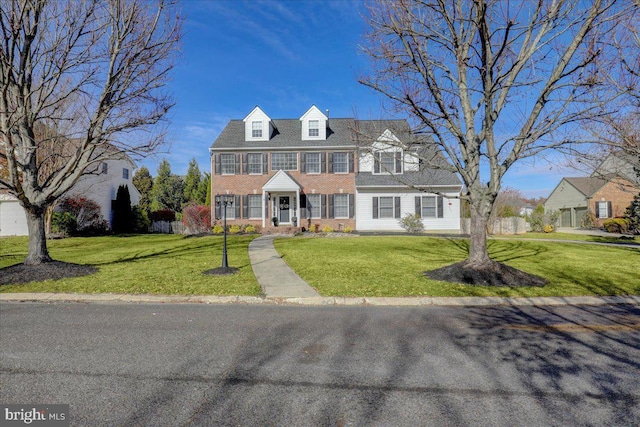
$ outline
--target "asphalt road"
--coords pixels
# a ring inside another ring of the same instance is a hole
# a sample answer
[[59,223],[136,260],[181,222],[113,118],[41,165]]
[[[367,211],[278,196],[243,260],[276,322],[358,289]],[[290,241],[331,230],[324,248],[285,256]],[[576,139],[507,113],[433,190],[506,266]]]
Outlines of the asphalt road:
[[639,306],[458,308],[444,307],[308,307],[224,305],[177,305],[0,303],[0,403],[69,403],[72,426],[179,426],[184,425],[225,426],[640,426],[640,310]]

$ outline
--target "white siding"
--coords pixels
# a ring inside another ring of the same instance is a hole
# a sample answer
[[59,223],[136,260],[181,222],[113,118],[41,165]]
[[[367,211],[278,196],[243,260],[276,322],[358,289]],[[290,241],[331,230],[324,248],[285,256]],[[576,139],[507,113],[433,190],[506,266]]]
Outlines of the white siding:
[[[255,107],[252,111],[248,116],[244,118],[245,128],[245,141],[268,141],[270,136],[272,132],[271,120],[259,107]],[[252,137],[252,123],[255,121],[259,121],[262,125],[262,136],[257,138]]]
[[28,235],[28,230],[26,216],[24,210],[17,200],[12,200],[8,197],[2,197],[0,200],[0,236],[24,236]]
[[[415,214],[415,197],[430,194],[416,192],[370,191],[372,192],[359,190],[356,196],[356,229],[360,231],[404,231],[399,223],[399,218],[387,219],[374,219],[372,210],[373,208],[373,197],[387,197],[392,196],[401,198],[401,216],[403,217],[409,214]],[[460,200],[452,197],[458,196],[458,193],[447,193],[452,198],[446,197],[443,198],[443,218],[424,218],[423,221],[425,232],[449,232],[460,233]]]
[[[326,123],[328,118],[314,105],[300,118],[301,124],[301,140],[326,140]],[[315,137],[309,136],[309,120],[318,120],[319,124],[319,135]]]

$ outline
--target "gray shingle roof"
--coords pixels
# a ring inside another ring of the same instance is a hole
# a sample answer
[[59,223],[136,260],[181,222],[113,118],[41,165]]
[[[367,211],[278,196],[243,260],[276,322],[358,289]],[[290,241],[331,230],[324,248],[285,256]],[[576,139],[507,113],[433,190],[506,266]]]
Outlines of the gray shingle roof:
[[245,129],[243,120],[231,120],[211,146],[211,150],[264,148],[268,149],[329,146],[336,147],[357,147],[357,140],[368,140],[377,139],[386,129],[390,129],[399,139],[404,140],[411,133],[408,123],[404,120],[357,120],[349,118],[333,118],[328,121],[326,141],[310,140],[302,140],[302,134],[301,123],[299,119],[272,119],[274,130],[269,141],[245,141]]
[[586,196],[589,197],[593,195],[597,191],[605,185],[607,181],[599,178],[593,177],[574,177],[572,178],[564,178],[565,180]]
[[385,174],[373,174],[369,172],[359,172],[355,177],[356,187],[360,187],[369,186],[373,187],[400,186],[416,186],[420,187],[425,186],[459,186],[462,184],[456,174],[445,170],[437,169],[425,169],[427,170],[416,172],[406,172],[402,174],[395,175]]

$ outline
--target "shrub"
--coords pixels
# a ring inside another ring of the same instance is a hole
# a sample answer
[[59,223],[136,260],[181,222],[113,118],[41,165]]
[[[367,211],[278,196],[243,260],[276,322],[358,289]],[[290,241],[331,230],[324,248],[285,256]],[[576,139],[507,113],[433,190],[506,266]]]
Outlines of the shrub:
[[628,231],[635,234],[640,234],[640,194],[636,196],[635,195],[634,199],[631,203],[626,209],[623,217],[629,221],[629,226]]
[[174,211],[167,209],[162,209],[160,210],[152,211],[148,218],[152,221],[165,221],[170,222],[175,221],[176,217],[176,215]]
[[628,231],[630,223],[628,219],[624,218],[611,218],[613,219],[608,219],[603,222],[603,226],[607,232],[614,233],[625,233]]
[[82,236],[87,235],[103,235],[108,233],[109,228],[108,224],[102,216],[100,207],[95,201],[82,197],[68,197],[61,200],[58,206],[58,211],[64,213],[69,213],[75,220],[76,226],[73,234]]
[[538,232],[544,232],[546,226],[549,225],[553,230],[559,217],[559,212],[552,211],[545,213],[544,206],[545,205],[539,204],[528,218],[531,227],[531,231]]
[[330,233],[334,231],[332,227],[328,225],[326,225],[322,228],[322,232],[325,233]]
[[211,228],[211,209],[207,206],[190,205],[183,209],[182,217],[182,221],[185,226],[187,234],[199,234],[208,232]]
[[309,232],[316,233],[317,231],[317,225],[315,224],[311,224],[309,227]]
[[592,229],[596,228],[596,223],[597,221],[594,213],[592,212],[588,212],[583,215],[583,216],[581,220],[580,227],[583,228],[588,229]]
[[148,217],[146,212],[138,206],[132,206],[133,226],[133,231],[137,233],[148,233],[150,228],[151,223]]
[[274,216],[273,218],[272,216],[272,221],[273,225],[277,227],[279,225],[279,221],[278,217]]
[[350,226],[346,226],[343,231],[346,233],[352,233],[353,231],[353,230]]
[[251,233],[249,234],[255,233],[257,232],[256,227],[252,225],[246,225],[244,228],[244,232],[247,233]]
[[224,232],[224,228],[220,225],[218,224],[214,226],[212,230],[213,234],[222,234]]
[[51,225],[51,231],[54,233],[59,233],[65,236],[70,236],[74,234],[76,230],[77,226],[76,219],[71,213],[67,212],[55,212],[52,214]]
[[543,232],[546,233],[551,233],[555,231],[554,225],[548,224],[543,227]]
[[131,201],[128,186],[124,185],[120,185],[117,191],[117,195],[115,200],[112,204],[113,217],[112,218],[112,229],[114,233],[131,233],[134,229],[134,218],[131,206]]
[[424,226],[419,215],[412,214],[408,214],[400,219],[399,223],[402,228],[409,233],[422,233],[424,230]]
[[239,234],[241,231],[242,230],[240,226],[236,225],[232,225],[231,227],[230,225],[228,232],[231,234]]

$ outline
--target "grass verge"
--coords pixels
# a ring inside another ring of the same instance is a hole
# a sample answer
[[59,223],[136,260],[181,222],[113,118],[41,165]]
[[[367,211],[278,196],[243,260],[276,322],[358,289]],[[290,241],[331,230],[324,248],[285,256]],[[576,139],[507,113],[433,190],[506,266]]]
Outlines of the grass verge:
[[[249,262],[247,246],[254,236],[228,236],[228,257],[230,266],[240,268],[237,274],[229,276],[202,275],[204,271],[220,266],[222,254],[222,236],[188,237],[177,235],[156,235],[113,236],[86,238],[71,238],[49,241],[48,245],[52,258],[61,261],[93,265],[99,268],[99,272],[93,275],[54,281],[50,280],[20,285],[0,285],[0,292],[115,293],[142,294],[221,295],[257,295],[261,292]],[[0,238],[0,268],[23,262],[27,252],[28,242],[26,237]]]
[[503,239],[533,239],[556,240],[579,241],[602,243],[614,243],[635,244],[640,245],[640,236],[630,236],[623,238],[624,237],[610,236],[612,237],[594,235],[566,233],[559,232],[549,233],[527,232],[527,233],[516,235],[505,235],[495,236],[496,238]]
[[425,278],[421,273],[463,260],[468,254],[468,240],[414,236],[362,237],[353,238],[300,238],[275,240],[275,246],[286,262],[304,279],[325,296],[506,296],[513,297],[599,295],[640,295],[639,249],[565,243],[516,240],[490,240],[488,244],[491,257],[508,265],[548,279],[550,284],[539,288],[498,288],[474,286],[435,281]]

